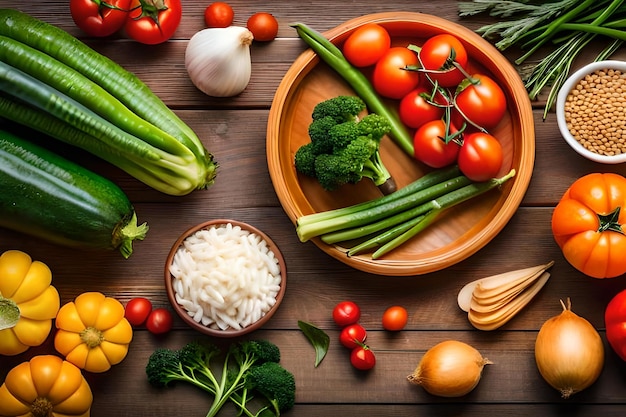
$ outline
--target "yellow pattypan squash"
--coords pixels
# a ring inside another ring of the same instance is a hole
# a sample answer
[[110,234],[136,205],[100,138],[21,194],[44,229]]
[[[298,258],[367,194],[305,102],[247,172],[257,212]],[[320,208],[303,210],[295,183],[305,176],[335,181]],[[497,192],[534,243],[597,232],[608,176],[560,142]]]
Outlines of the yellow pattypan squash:
[[57,351],[65,356],[66,360],[87,371],[96,373],[108,371],[111,366],[120,362],[126,357],[133,334],[132,327],[124,315],[124,307],[120,302],[99,292],[85,292],[77,297],[73,302],[69,302],[61,307],[56,318],[56,324],[57,330],[55,335],[54,344]]
[[92,392],[80,369],[55,355],[39,355],[33,357],[30,361],[21,363],[9,371],[3,384],[0,388],[0,415],[8,417],[21,416],[45,417],[52,416],[58,417],[73,416],[89,417],[93,398]]
[[[39,261],[33,261],[29,255],[21,251],[15,250],[9,250],[0,255],[0,300],[3,318],[0,333],[0,354],[7,355],[16,355],[26,351],[29,347],[41,345],[49,335],[52,327],[52,321],[59,310],[60,304],[59,294],[55,287],[51,285],[52,279],[52,273],[47,265]],[[15,320],[6,320],[7,312],[17,313],[19,310],[19,315],[15,315]]]

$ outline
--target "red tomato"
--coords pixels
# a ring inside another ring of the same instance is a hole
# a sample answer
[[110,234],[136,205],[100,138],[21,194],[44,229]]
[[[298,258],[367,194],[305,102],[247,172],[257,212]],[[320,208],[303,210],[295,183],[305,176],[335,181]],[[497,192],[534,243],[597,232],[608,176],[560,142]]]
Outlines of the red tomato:
[[173,318],[169,310],[162,308],[158,308],[153,310],[148,317],[146,323],[146,327],[151,333],[156,334],[161,334],[169,332],[171,330],[173,323]]
[[356,323],[347,326],[343,328],[340,334],[339,338],[342,345],[349,349],[353,349],[360,345],[364,343],[367,337],[367,333],[364,327]]
[[152,305],[151,301],[145,298],[141,297],[131,299],[126,305],[125,310],[125,316],[131,325],[135,326],[139,326],[143,324],[146,320],[152,311]]
[[455,63],[465,69],[468,62],[468,55],[465,48],[458,38],[449,34],[439,34],[431,37],[423,44],[419,53],[420,62],[422,66],[433,81],[437,81],[442,87],[453,87],[460,83],[466,76],[453,64]]
[[605,319],[606,337],[610,345],[615,352],[622,360],[626,361],[626,290],[623,290],[613,297],[613,298],[608,304],[605,311]]
[[271,41],[275,39],[278,33],[279,26],[277,20],[272,14],[264,12],[258,12],[250,17],[247,22],[247,27],[253,35],[255,41]]
[[414,135],[414,157],[419,161],[433,168],[440,168],[451,165],[456,162],[461,148],[455,140],[449,140],[446,144],[446,138],[450,138],[456,131],[455,126],[450,126],[448,132],[446,132],[446,122],[440,118],[426,123],[417,130]]
[[444,107],[439,106],[445,103],[445,99],[438,92],[433,100],[431,91],[423,86],[419,86],[410,92],[402,98],[399,104],[399,116],[402,122],[410,128],[418,128],[428,122],[442,118],[445,112]]
[[398,331],[403,329],[406,325],[408,321],[408,312],[404,307],[400,306],[392,306],[387,309],[384,313],[382,319],[382,324],[384,329],[390,331]]
[[623,232],[626,221],[626,178],[616,173],[592,173],[584,176],[575,181],[565,193],[553,211],[552,220],[552,234],[568,262],[578,270],[587,275],[598,279],[618,277],[626,273],[626,236]]
[[71,15],[75,23],[82,31],[91,36],[102,37],[111,35],[123,27],[126,21],[130,6],[131,0],[109,0],[105,1],[85,0],[71,0],[69,5]]
[[418,85],[420,80],[419,72],[405,69],[408,67],[417,67],[419,63],[417,55],[406,47],[391,47],[375,65],[372,77],[372,83],[376,91],[381,95],[388,98],[397,99],[401,99]]
[[207,7],[204,12],[204,17],[206,25],[211,28],[225,28],[231,26],[233,22],[234,16],[234,12],[231,6],[224,2],[214,2]]
[[164,5],[160,8],[154,4],[160,3],[155,0],[132,0],[131,7],[132,11],[129,14],[124,28],[128,36],[141,43],[150,45],[162,43],[171,38],[179,26],[182,16],[182,8],[180,0],[164,0]]
[[352,324],[356,323],[360,318],[360,314],[361,314],[359,306],[355,303],[351,301],[342,301],[335,306],[333,310],[333,318],[336,324],[342,327]]
[[503,163],[503,150],[498,140],[493,136],[489,134],[481,132],[476,132],[464,136],[462,145],[458,155],[458,164],[462,173],[470,179],[477,182],[486,181],[497,176]]
[[346,59],[353,65],[357,67],[365,67],[373,65],[388,51],[391,46],[391,37],[385,28],[378,24],[374,23],[368,23],[358,28],[348,36],[343,46],[342,51]]
[[459,87],[455,96],[455,105],[462,115],[457,112],[454,113],[454,121],[457,126],[462,126],[463,118],[467,119],[473,124],[488,130],[494,128],[502,119],[507,109],[507,103],[505,95],[502,89],[492,78],[480,74],[476,74],[470,79],[465,80]]
[[350,358],[351,363],[356,369],[363,370],[367,370],[372,369],[375,365],[376,359],[374,354],[369,347],[364,345],[360,345],[353,349],[351,353]]

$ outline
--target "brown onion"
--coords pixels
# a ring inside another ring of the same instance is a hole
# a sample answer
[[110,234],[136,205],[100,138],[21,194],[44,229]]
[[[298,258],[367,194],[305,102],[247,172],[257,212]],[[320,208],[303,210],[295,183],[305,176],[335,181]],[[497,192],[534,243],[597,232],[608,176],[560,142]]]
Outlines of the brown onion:
[[436,345],[426,352],[413,373],[407,377],[410,382],[421,386],[430,394],[445,397],[461,397],[474,389],[480,380],[482,371],[485,365],[493,363],[484,357],[473,347],[463,342],[452,340],[447,340]]
[[542,325],[537,337],[535,347],[535,357],[538,369],[543,378],[565,398],[590,386],[596,381],[602,370],[604,362],[604,347],[600,336],[594,327],[585,319],[572,312],[570,299],[568,297],[566,306],[562,299],[563,312],[557,316],[551,318]]

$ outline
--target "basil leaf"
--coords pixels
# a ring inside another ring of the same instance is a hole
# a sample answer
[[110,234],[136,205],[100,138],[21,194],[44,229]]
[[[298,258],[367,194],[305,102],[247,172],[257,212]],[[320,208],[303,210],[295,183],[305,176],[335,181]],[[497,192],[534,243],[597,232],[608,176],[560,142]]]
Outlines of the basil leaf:
[[316,356],[315,361],[315,368],[322,362],[328,351],[330,343],[330,337],[321,329],[310,323],[302,321],[298,321],[298,325],[301,330],[315,349]]

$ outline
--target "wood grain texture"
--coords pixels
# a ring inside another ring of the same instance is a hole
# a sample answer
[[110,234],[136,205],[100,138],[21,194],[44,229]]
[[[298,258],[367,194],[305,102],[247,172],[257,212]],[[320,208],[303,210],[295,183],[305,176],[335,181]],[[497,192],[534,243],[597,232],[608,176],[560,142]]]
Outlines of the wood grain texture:
[[[184,19],[172,42],[148,48],[117,35],[107,40],[85,39],[70,18],[66,1],[35,1],[0,0],[0,7],[15,7],[67,30],[136,73],[195,130],[220,165],[216,183],[210,189],[179,198],[159,194],[93,156],[55,143],[48,145],[63,155],[76,159],[119,184],[134,204],[140,220],[149,222],[151,229],[145,241],[135,243],[135,253],[126,261],[118,253],[68,250],[7,230],[0,230],[0,250],[19,249],[48,264],[53,272],[53,281],[65,303],[84,291],[101,291],[124,302],[135,296],[149,297],[157,307],[169,307],[163,283],[165,258],[179,234],[191,226],[209,219],[228,217],[253,224],[269,235],[281,249],[288,265],[288,290],[282,305],[270,322],[253,336],[273,340],[281,348],[283,364],[295,374],[297,383],[297,406],[286,416],[435,416],[533,415],[622,416],[626,402],[626,365],[609,350],[604,333],[604,308],[614,294],[626,287],[623,277],[599,281],[580,274],[566,262],[551,236],[550,223],[553,208],[566,188],[578,177],[596,170],[626,174],[624,166],[601,166],[585,160],[566,146],[559,134],[553,113],[543,122],[541,101],[533,103],[536,138],[535,169],[522,204],[502,231],[476,254],[448,269],[414,277],[388,277],[359,272],[328,256],[311,242],[301,244],[274,191],[267,166],[265,143],[268,116],[274,93],[291,64],[305,48],[288,23],[300,20],[323,32],[362,14],[397,10],[428,13],[477,29],[487,18],[458,19],[455,1],[419,2],[363,0],[356,2],[229,1],[236,11],[235,23],[242,24],[254,11],[267,10],[276,15],[280,24],[279,38],[273,42],[252,47],[253,77],[244,94],[230,99],[213,99],[200,94],[187,78],[182,60],[187,39],[203,26],[202,15],[206,2],[183,0]],[[193,387],[179,385],[166,390],[156,390],[148,385],[143,368],[149,355],[157,347],[177,347],[200,336],[176,318],[174,331],[164,337],[155,337],[143,329],[136,330],[128,358],[105,374],[85,374],[95,395],[92,416],[204,416],[211,400]],[[606,346],[606,364],[600,379],[591,388],[565,401],[541,379],[534,362],[534,339],[544,321],[560,312],[559,298],[571,297],[574,311],[587,319],[599,330]],[[539,264],[554,260],[550,282],[522,312],[498,331],[484,332],[473,329],[464,313],[456,306],[456,293],[469,281],[513,269]],[[461,399],[443,399],[431,396],[406,381],[424,352],[437,342],[450,338],[469,342],[495,363],[488,366],[477,389]],[[369,373],[356,372],[349,364],[347,351],[336,342],[339,332],[329,313],[336,302],[347,299],[355,300],[362,308],[361,322],[368,331],[368,341],[377,356],[377,366]],[[328,332],[332,341],[329,353],[320,368],[313,368],[314,352],[297,327],[297,319],[313,322]],[[406,306],[410,315],[406,330],[393,334],[383,331],[380,319],[386,307],[396,304]],[[55,352],[51,335],[45,344],[17,356],[0,358],[0,382],[14,365],[39,354]],[[226,408],[220,416],[236,416]]]

